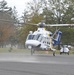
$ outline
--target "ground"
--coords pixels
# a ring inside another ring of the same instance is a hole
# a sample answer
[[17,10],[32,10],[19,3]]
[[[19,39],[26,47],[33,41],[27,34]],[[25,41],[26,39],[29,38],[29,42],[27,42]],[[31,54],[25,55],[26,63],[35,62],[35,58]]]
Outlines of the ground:
[[10,53],[0,53],[0,75],[74,75],[74,55],[61,55],[57,54],[55,57],[50,54],[51,55],[47,54],[34,54],[32,57],[30,54],[20,53],[12,53],[8,52]]

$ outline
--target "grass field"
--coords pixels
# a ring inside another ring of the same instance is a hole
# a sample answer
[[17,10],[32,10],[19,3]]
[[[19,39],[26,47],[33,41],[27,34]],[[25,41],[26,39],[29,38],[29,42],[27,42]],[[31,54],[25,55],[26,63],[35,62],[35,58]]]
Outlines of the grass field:
[[26,53],[24,52],[28,53],[29,51],[30,50],[23,49],[11,48],[0,48],[0,53],[1,53],[5,52],[3,53],[8,52],[17,52],[15,53],[19,52],[24,53],[22,52]]
[[[26,49],[22,49],[12,48],[0,48],[0,53],[5,53],[9,52],[16,53],[31,53],[31,50]],[[36,53],[39,54],[52,54],[52,52],[50,51],[35,51],[35,55]],[[74,54],[74,49],[72,49],[71,51],[70,49],[70,54]],[[59,54],[61,52],[58,50],[56,50],[56,54]]]

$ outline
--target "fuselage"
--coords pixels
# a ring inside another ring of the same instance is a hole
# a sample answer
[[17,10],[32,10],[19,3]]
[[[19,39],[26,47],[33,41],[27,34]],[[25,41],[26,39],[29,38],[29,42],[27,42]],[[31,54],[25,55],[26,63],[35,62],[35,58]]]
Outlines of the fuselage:
[[42,49],[48,49],[46,48],[50,46],[50,35],[52,35],[52,33],[46,30],[44,29],[46,28],[38,28],[38,30],[28,35],[28,36],[25,43],[26,46],[38,47]]
[[29,33],[26,40],[25,45],[26,46],[32,48],[37,47],[43,50],[47,50],[48,48],[52,49],[54,45],[55,46],[57,45],[61,43],[60,42],[62,32],[58,30],[56,31],[55,32],[56,37],[54,39],[51,32],[46,30],[44,29],[46,28],[38,28],[38,30],[34,32]]

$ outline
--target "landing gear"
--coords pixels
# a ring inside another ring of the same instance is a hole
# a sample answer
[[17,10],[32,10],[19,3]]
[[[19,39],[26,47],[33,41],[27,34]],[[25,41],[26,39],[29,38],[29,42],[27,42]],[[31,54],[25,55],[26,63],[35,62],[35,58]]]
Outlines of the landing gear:
[[60,55],[64,53],[69,55],[69,52],[60,52]]
[[67,54],[69,55],[69,51]]
[[55,49],[49,49],[53,52],[53,56],[55,56]]
[[32,56],[35,51],[34,49],[31,49],[31,54]]
[[53,56],[55,56],[55,51],[53,51]]

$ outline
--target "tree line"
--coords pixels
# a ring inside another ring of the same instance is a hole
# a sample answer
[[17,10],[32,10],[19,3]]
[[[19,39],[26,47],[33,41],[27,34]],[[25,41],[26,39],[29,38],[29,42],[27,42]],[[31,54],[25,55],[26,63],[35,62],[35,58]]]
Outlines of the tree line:
[[0,1],[0,47],[2,47],[10,43],[12,45],[16,39],[16,35],[15,37],[16,33],[16,26],[14,25],[14,21],[17,21],[18,20],[16,15],[16,11],[14,10],[16,10],[14,6],[13,10],[11,7],[8,7],[7,2],[4,0],[2,1]]

